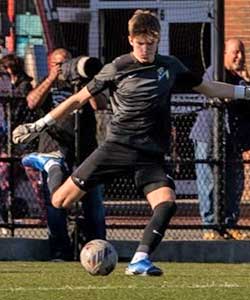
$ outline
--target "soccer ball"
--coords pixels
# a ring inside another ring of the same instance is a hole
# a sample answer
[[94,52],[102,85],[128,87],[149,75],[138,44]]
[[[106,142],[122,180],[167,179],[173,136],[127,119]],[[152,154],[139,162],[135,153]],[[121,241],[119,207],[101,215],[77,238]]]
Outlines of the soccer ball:
[[118,260],[118,256],[116,251],[112,244],[104,240],[98,239],[89,242],[83,247],[80,253],[80,260],[82,265],[87,272],[92,275],[108,275],[114,270]]

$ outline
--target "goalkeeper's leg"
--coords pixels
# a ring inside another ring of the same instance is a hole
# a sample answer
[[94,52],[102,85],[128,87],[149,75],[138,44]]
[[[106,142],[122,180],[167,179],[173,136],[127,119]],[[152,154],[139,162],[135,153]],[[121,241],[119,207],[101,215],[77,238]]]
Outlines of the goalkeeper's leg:
[[143,237],[130,264],[128,266],[125,272],[128,275],[143,275],[158,276],[162,274],[161,269],[153,265],[149,258],[150,254],[154,251],[164,237],[165,231],[172,217],[175,213],[177,208],[175,202],[175,193],[173,189],[169,187],[165,186],[157,187],[157,183],[151,184],[151,188],[154,185],[157,188],[147,194],[147,198],[153,210],[153,214],[149,222],[145,228],[144,232]]

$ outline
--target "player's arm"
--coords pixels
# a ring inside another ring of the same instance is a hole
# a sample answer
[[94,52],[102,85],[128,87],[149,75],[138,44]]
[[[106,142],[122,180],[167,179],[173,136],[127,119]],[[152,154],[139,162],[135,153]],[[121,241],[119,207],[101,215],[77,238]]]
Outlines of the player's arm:
[[232,99],[243,99],[250,100],[250,90],[248,87],[242,86],[231,85],[231,84],[215,81],[211,81],[203,80],[200,85],[193,87],[193,91],[194,90],[209,97],[217,97],[223,99],[223,98]]
[[[106,90],[114,79],[116,71],[116,67],[112,63],[103,67],[103,69],[84,87],[80,91],[66,99],[55,108],[42,118],[33,123],[31,123],[20,125],[12,131],[12,139],[15,144],[23,143],[27,143],[35,138],[42,132],[54,124],[59,120],[63,119],[69,115],[74,111],[79,109],[85,104],[90,101],[91,98],[96,98],[97,95]],[[93,105],[93,99],[91,103]]]
[[56,121],[60,120],[69,115],[75,110],[80,108],[89,101],[89,99],[92,97],[88,90],[86,86],[77,93],[73,95],[68,98],[47,114],[42,118],[33,123],[29,123],[21,125],[15,128],[12,134],[12,139],[15,144],[23,143],[27,143],[31,141],[38,136],[38,135],[49,127],[56,123]]
[[177,74],[176,79],[176,85],[182,87],[191,88],[195,91],[203,94],[208,97],[216,97],[222,99],[243,99],[250,100],[250,88],[244,86],[234,85],[218,81],[213,81],[212,78],[213,71],[212,67],[207,70],[204,76],[206,78],[202,78],[188,69],[176,58],[174,58],[176,62],[176,70]]
[[59,120],[69,115],[74,111],[77,110],[87,103],[92,96],[91,95],[88,91],[87,87],[83,87],[80,91],[75,94],[74,94],[61,103],[49,113],[47,115],[52,121],[54,123]]
[[107,99],[109,97],[105,94],[103,93],[101,93],[95,96],[96,97],[91,97],[89,100],[89,101],[91,105],[94,110],[103,110],[107,109]]

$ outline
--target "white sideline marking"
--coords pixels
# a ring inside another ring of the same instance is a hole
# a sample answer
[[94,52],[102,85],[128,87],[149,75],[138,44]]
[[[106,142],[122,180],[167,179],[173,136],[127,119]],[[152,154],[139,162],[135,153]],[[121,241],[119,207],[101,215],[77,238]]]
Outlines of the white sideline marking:
[[17,292],[24,291],[58,291],[63,290],[61,291],[68,290],[102,290],[131,289],[142,289],[146,290],[155,289],[164,289],[168,288],[171,289],[175,288],[192,289],[197,289],[218,288],[236,288],[249,287],[247,286],[241,286],[235,283],[228,283],[226,282],[222,284],[216,284],[214,281],[213,283],[201,285],[197,284],[191,285],[167,285],[169,284],[158,286],[150,286],[144,287],[135,285],[121,286],[98,286],[100,287],[88,285],[90,286],[67,286],[69,285],[62,287],[45,287],[27,288],[23,287],[9,288],[0,288],[0,292],[3,291]]

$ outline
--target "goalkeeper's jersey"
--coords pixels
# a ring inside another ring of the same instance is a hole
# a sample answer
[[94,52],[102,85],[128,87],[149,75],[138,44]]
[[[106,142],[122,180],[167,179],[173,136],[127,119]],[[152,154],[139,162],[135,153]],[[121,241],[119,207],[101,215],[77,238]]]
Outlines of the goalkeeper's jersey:
[[170,99],[173,88],[192,88],[199,85],[202,81],[202,78],[196,76],[190,71],[175,57],[156,55],[154,63],[139,63],[132,54],[127,54],[115,59],[112,63],[105,65],[102,69],[86,87],[92,96],[107,88],[111,89],[111,101],[114,114],[108,129],[106,140],[126,144],[138,149],[142,149],[153,152],[165,153],[169,149],[171,123],[170,118]]

